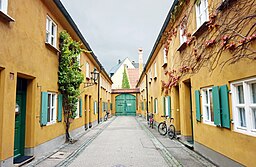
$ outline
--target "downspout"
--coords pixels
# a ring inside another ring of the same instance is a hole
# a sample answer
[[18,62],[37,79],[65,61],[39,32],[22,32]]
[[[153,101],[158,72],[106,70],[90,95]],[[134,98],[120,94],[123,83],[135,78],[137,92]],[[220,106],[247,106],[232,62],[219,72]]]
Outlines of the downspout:
[[147,114],[146,117],[147,121],[149,121],[148,114],[148,76],[149,75],[145,74],[146,76],[146,105],[147,111],[146,109]]
[[97,107],[98,117],[98,125],[100,122],[100,76],[102,68],[100,66],[100,70],[98,76],[98,103]]

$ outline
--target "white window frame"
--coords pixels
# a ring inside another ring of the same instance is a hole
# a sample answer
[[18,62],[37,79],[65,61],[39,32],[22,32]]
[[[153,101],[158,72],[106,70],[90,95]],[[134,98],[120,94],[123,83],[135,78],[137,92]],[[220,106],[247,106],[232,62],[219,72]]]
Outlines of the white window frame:
[[[168,103],[168,97],[165,97],[165,112],[166,116],[169,116],[170,118],[168,111],[169,106]],[[170,110],[171,110],[171,109],[170,108]]]
[[[55,93],[48,92],[48,100],[47,113],[48,111],[47,116],[47,125],[50,125],[56,123],[57,111],[57,94]],[[48,119],[49,116],[49,121]]]
[[76,114],[76,115],[75,119],[79,118],[79,113],[80,105],[80,101],[79,99],[76,105],[77,105]]
[[8,0],[0,0],[0,11],[1,11],[6,14],[7,14],[8,4]]
[[167,64],[168,60],[167,59],[167,55],[166,51],[167,51],[165,47],[163,49],[163,64]]
[[46,23],[46,43],[47,43],[51,45],[56,48],[57,42],[57,25],[47,14]]
[[[256,84],[256,78],[250,78],[252,79],[243,80],[231,83],[232,103],[233,115],[234,131],[245,134],[253,136],[256,136],[256,102],[253,102],[252,93],[252,84]],[[239,103],[238,94],[238,86],[242,86],[243,87],[243,91],[244,103]],[[245,114],[245,126],[241,126],[241,120],[239,111],[240,108],[244,108]]]
[[198,30],[204,22],[209,21],[208,3],[208,0],[201,0],[199,4],[200,5],[195,4],[196,12],[196,24]]
[[[182,26],[180,26],[180,45],[181,45],[187,41],[186,33],[185,36],[184,34],[183,36],[185,28],[182,28]],[[185,25],[184,24],[184,26],[185,26]]]
[[[214,116],[213,114],[213,119],[211,113],[215,112],[213,110],[212,91],[212,87],[207,87],[209,88],[204,88],[201,90],[202,100],[202,104],[203,118],[203,122],[207,124],[214,125]],[[208,107],[208,111],[207,109]]]
[[78,54],[77,59],[79,66],[80,69],[81,67],[81,54]]
[[157,78],[157,62],[155,62],[154,65],[154,78]]
[[86,67],[85,65],[86,69],[86,78],[89,79],[90,79],[90,65],[87,61],[86,63]]

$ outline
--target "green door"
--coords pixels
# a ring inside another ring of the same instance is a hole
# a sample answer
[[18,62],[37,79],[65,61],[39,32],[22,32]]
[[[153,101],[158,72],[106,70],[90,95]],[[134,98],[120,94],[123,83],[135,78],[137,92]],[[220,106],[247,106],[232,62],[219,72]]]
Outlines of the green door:
[[136,116],[136,97],[130,94],[122,94],[116,97],[116,115],[119,116]]
[[26,106],[26,82],[27,84],[26,80],[18,78],[17,83],[16,100],[15,119],[15,129],[14,148],[14,158],[16,158],[24,155],[25,137],[25,124]]

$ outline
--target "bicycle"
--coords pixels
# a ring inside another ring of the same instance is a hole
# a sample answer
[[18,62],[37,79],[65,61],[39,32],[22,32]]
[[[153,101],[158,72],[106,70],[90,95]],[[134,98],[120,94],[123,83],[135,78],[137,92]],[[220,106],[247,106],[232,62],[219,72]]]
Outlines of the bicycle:
[[154,126],[153,128],[154,124],[154,117],[153,119],[154,114],[151,114],[149,117],[149,128],[150,126],[153,130]]
[[172,120],[174,120],[174,118],[170,118],[170,124],[168,128],[167,129],[167,125],[166,121],[168,117],[169,116],[160,116],[165,118],[165,120],[158,125],[158,133],[159,131],[160,135],[164,135],[163,136],[167,134],[168,133],[169,138],[172,139],[175,137],[175,127],[172,123]]

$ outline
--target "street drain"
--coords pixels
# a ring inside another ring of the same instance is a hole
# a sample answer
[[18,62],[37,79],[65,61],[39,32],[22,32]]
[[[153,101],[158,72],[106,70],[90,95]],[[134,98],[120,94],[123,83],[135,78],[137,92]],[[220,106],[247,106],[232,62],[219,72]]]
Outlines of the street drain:
[[65,154],[67,153],[64,152],[58,152],[49,157],[49,159],[64,159],[65,158]]

